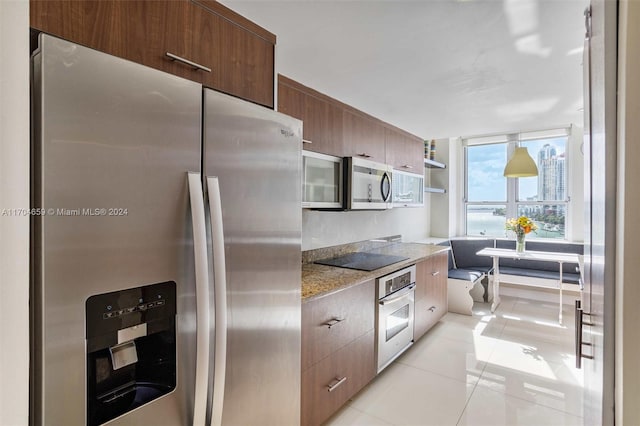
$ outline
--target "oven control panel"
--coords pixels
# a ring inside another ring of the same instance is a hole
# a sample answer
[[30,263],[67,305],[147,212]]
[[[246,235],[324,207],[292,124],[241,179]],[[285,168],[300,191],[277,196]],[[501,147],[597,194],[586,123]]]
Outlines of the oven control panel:
[[405,268],[388,275],[381,277],[377,279],[378,287],[378,300],[405,287],[416,282],[416,266],[412,264],[412,266]]

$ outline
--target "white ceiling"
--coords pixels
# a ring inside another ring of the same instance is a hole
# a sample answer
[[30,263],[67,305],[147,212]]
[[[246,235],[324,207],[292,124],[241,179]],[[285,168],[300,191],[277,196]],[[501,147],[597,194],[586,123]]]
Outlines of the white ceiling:
[[426,139],[536,129],[573,124],[582,125],[582,58],[584,27],[583,9],[589,4],[587,0],[525,0],[313,1],[244,1],[222,0],[224,4],[277,35],[276,71],[293,79]]

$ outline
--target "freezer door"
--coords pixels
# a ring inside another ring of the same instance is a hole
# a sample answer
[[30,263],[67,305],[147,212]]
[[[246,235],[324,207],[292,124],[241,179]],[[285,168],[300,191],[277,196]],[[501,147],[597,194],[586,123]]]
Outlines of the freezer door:
[[[294,425],[300,422],[300,411],[301,231],[301,146],[302,126],[300,121],[253,104],[205,89],[204,129],[205,175],[218,177],[224,234],[226,266],[228,325],[226,380],[222,419],[223,425]],[[221,366],[215,366],[217,375]]]
[[[176,388],[171,392],[113,420],[109,424],[187,425],[191,423],[195,376],[195,302],[194,265],[187,171],[200,172],[202,91],[199,84],[42,34],[39,49],[33,60],[34,84],[34,119],[32,204],[45,214],[33,216],[32,357],[33,424],[64,425],[92,424],[86,413],[87,376],[85,301],[94,295],[160,283],[176,283]],[[131,367],[136,355],[131,348],[121,371]],[[132,334],[125,331],[120,334],[125,340],[144,335],[139,330]],[[140,352],[144,346],[139,341],[136,345],[138,361],[148,355]],[[153,334],[151,321],[144,333]],[[105,305],[104,315],[112,311]]]

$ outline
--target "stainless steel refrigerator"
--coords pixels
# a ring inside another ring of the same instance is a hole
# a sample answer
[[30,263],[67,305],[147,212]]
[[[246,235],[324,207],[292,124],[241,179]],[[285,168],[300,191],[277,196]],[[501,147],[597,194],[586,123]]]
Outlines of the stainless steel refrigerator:
[[31,424],[197,425],[206,424],[245,425],[286,425],[299,423],[300,367],[301,122],[273,111],[205,88],[196,83],[42,34],[33,59],[32,223],[31,358]]

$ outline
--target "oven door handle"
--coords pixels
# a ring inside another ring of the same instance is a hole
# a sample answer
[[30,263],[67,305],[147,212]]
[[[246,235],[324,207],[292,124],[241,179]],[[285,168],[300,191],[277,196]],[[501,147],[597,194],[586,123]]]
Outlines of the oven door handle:
[[415,283],[414,283],[400,290],[396,293],[393,293],[394,298],[388,298],[386,297],[380,300],[379,299],[379,304],[385,306],[383,305],[388,304],[394,302],[403,298],[410,293],[415,289],[416,285]]

